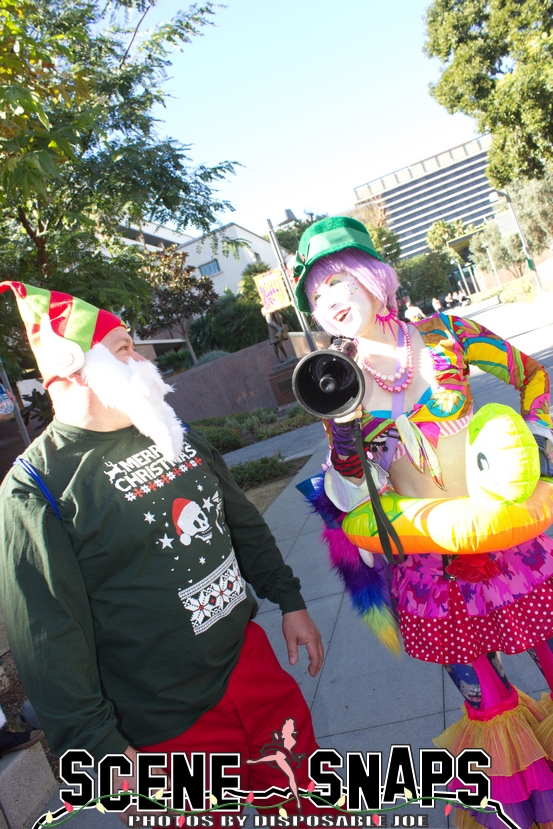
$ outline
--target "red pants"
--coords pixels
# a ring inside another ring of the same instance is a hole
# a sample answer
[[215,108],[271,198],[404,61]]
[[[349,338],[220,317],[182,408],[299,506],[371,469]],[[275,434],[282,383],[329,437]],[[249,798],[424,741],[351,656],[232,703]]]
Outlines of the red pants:
[[[241,757],[240,774],[242,791],[263,791],[273,786],[288,789],[288,781],[284,771],[265,762],[254,765],[245,764],[247,759],[258,760],[262,747],[272,742],[274,732],[280,733],[285,720],[294,719],[297,741],[292,753],[305,755],[298,767],[293,766],[297,783],[300,788],[306,789],[309,782],[308,761],[310,754],[318,747],[314,735],[310,712],[297,683],[279,664],[263,629],[251,621],[246,630],[245,642],[238,662],[232,673],[226,692],[218,704],[201,716],[193,726],[180,735],[170,740],[141,748],[149,752],[185,752],[189,758],[192,752],[239,752]],[[306,798],[301,798],[302,814],[327,813],[328,809],[319,809]],[[289,814],[298,813],[294,801],[290,800],[284,806]],[[267,806],[272,802],[282,802],[282,797],[258,801]],[[229,774],[238,775],[237,769],[231,768]]]

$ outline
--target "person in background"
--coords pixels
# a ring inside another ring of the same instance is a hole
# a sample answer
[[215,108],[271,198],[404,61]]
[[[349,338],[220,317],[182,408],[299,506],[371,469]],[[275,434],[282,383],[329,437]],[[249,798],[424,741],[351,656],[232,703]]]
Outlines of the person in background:
[[419,320],[425,319],[425,315],[419,307],[412,305],[410,298],[406,298],[405,303],[404,318],[411,322],[421,321]]
[[44,732],[25,722],[15,723],[8,723],[7,719],[2,708],[0,706],[0,757],[12,752],[27,749],[39,742],[44,736]]
[[470,305],[471,301],[469,297],[465,292],[463,288],[460,288],[460,289],[458,293],[458,299],[461,306],[466,306]]
[[[23,723],[8,723],[7,719],[2,708],[0,706],[0,758],[5,754],[20,750],[29,748],[37,743],[44,735],[43,731],[33,728],[27,724]],[[13,416],[13,409],[15,405],[15,398],[0,381],[0,423],[3,421],[11,420]]]
[[440,313],[443,309],[443,306],[441,302],[438,298],[434,297],[432,300],[432,305],[436,313]]

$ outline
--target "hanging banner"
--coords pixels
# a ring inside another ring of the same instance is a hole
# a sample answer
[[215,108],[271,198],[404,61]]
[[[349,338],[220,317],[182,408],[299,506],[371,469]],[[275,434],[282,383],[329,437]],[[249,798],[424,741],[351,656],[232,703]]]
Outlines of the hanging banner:
[[265,310],[270,313],[275,312],[292,304],[280,269],[276,269],[253,277]]

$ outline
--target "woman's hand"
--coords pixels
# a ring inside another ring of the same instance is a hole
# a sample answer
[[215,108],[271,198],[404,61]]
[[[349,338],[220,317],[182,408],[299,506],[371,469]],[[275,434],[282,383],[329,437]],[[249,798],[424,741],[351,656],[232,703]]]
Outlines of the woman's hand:
[[533,436],[538,446],[540,465],[540,477],[553,477],[553,442],[551,438],[543,435],[538,435],[534,434]]
[[362,416],[362,409],[359,405],[354,411],[348,414],[341,417],[337,417],[332,419],[335,424],[342,425],[346,425],[352,423],[357,419],[360,419]]

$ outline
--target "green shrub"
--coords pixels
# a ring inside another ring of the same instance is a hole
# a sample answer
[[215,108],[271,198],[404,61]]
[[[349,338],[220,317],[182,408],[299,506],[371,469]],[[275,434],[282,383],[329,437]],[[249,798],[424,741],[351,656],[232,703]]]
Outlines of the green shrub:
[[[237,413],[232,415],[212,417],[194,421],[189,424],[193,427],[201,431],[213,428],[228,430],[239,436],[241,435],[244,439],[241,445],[264,440],[310,424],[316,422],[317,418],[309,414],[298,405],[291,408],[287,413],[285,418],[278,420],[277,412],[274,408],[263,409],[259,408],[249,412]],[[232,451],[230,448],[220,451]]]
[[192,366],[192,361],[188,349],[184,348],[177,350],[172,349],[160,355],[156,359],[157,367],[162,371],[169,371],[167,370],[180,371],[188,368]]
[[268,424],[276,422],[277,418],[277,409],[257,408],[252,411],[252,416],[257,418],[261,424]]
[[499,300],[503,303],[526,302],[531,302],[535,299],[536,295],[535,281],[533,275],[523,277],[509,282],[501,292]]
[[309,425],[318,421],[320,419],[313,415],[302,409],[301,409],[299,413],[292,419],[294,424],[295,428],[298,428],[305,425]]
[[286,412],[286,418],[291,419],[289,418],[294,418],[300,414],[304,411],[299,403],[295,403],[288,408]]
[[222,416],[218,416],[191,421],[190,425],[197,429],[201,430],[205,426],[226,426],[228,420],[228,416],[224,415]]
[[229,352],[221,350],[214,350],[206,353],[201,356],[197,361],[196,366],[202,365],[218,359],[225,356],[228,356]]
[[24,422],[28,426],[32,417],[38,420],[38,426],[35,426],[36,429],[49,424],[54,419],[54,412],[50,396],[47,392],[41,393],[37,389],[33,389],[30,395],[23,395],[23,400],[30,403],[21,412]]
[[285,462],[280,452],[272,456],[239,464],[232,467],[231,472],[238,486],[245,490],[285,477],[290,474],[293,468],[293,464],[289,462]]
[[235,430],[219,426],[208,426],[202,425],[199,429],[211,444],[222,453],[230,452],[240,448],[244,445],[239,433]]
[[228,416],[225,420],[224,426],[228,428],[237,431],[238,433],[243,429],[242,424],[240,420],[236,417],[232,416]]
[[261,426],[255,430],[254,435],[256,442],[263,441],[268,439],[274,436],[275,432],[270,428],[266,426]]
[[242,428],[247,431],[253,434],[261,427],[261,423],[259,419],[254,415],[250,415],[242,421]]
[[495,288],[474,293],[470,297],[472,305],[477,304],[491,298],[499,295],[502,289],[498,285]]

